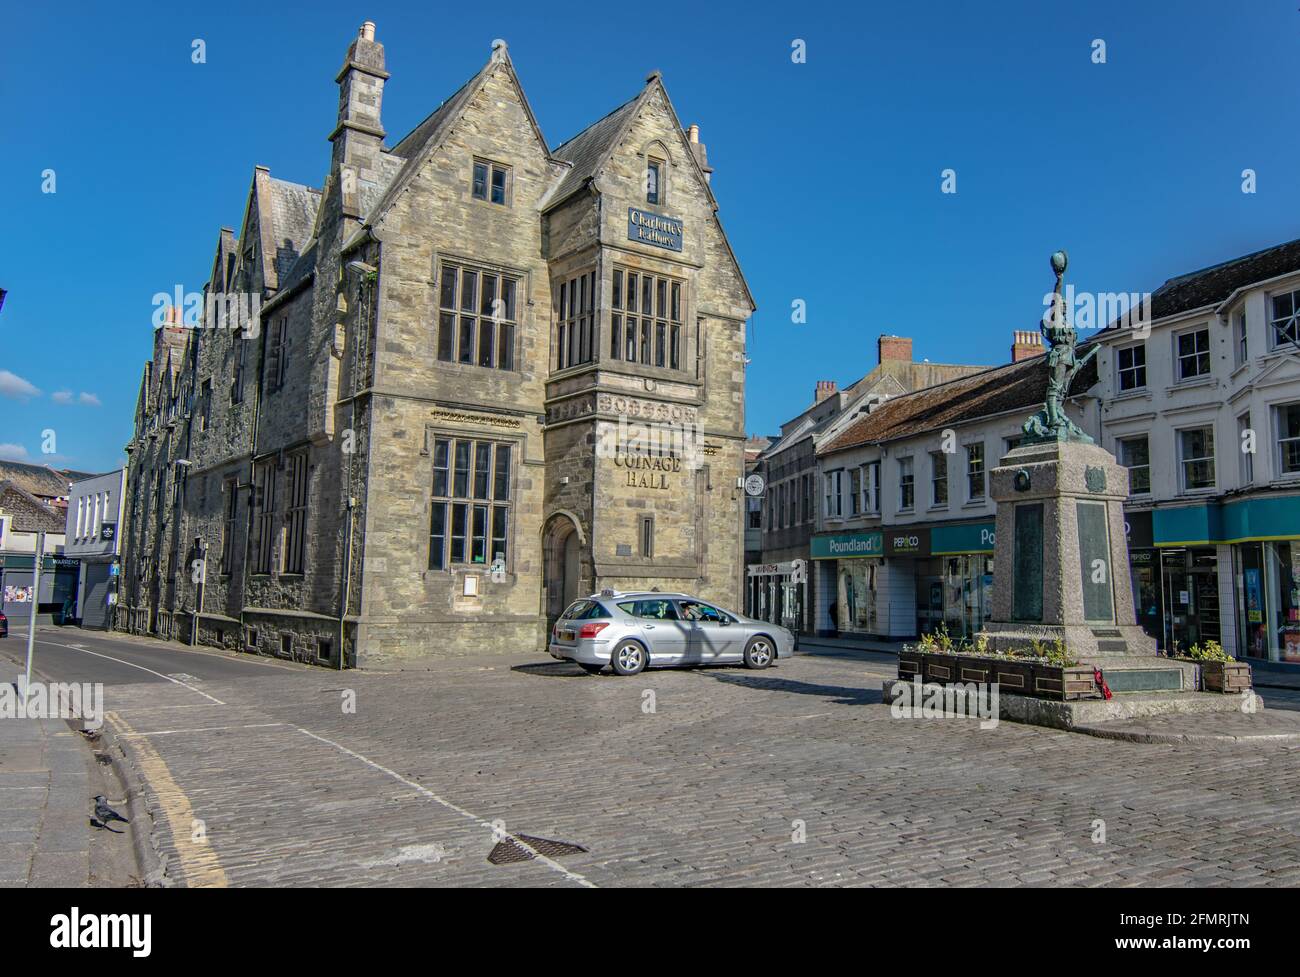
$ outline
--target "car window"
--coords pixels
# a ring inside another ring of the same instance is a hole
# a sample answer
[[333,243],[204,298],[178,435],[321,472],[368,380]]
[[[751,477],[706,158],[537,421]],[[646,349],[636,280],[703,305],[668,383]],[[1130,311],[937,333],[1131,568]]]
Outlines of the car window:
[[606,617],[610,616],[608,611],[598,602],[589,600],[579,600],[570,606],[562,615],[562,619],[573,620],[581,620]]
[[689,620],[712,622],[727,623],[731,620],[729,616],[717,608],[699,601],[681,601],[680,606],[684,617]]
[[639,618],[662,620],[677,620],[676,610],[671,601],[662,599],[648,599],[621,603],[617,606],[626,613]]

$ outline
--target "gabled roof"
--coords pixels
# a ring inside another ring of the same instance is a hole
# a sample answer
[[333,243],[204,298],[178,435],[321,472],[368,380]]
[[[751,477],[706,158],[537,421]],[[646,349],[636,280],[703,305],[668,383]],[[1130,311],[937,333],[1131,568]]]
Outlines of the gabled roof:
[[[877,444],[906,438],[1017,410],[1034,410],[1046,400],[1047,372],[1045,358],[1038,356],[886,400],[868,413],[859,417],[845,430],[818,449],[819,456],[867,444]],[[1070,389],[1070,396],[1082,394],[1097,382],[1095,357],[1076,377]]]
[[571,163],[571,167],[544,204],[545,210],[561,203],[583,188],[594,176],[608,158],[620,138],[630,124],[646,95],[647,87],[631,99],[619,106],[602,118],[556,148],[554,156]]
[[521,104],[541,148],[549,156],[549,149],[516,73],[504,42],[498,42],[494,47],[492,56],[482,69],[396,145],[389,155],[406,158],[373,207],[366,210],[363,223],[372,226],[383,217],[398,195],[411,181],[424,163],[440,146],[447,134],[489,77],[498,70],[505,70],[518,94]]
[[1300,238],[1203,269],[1169,279],[1151,295],[1151,314],[1155,320],[1219,303],[1242,287],[1300,270]]
[[70,482],[93,476],[93,474],[74,470],[62,470],[43,465],[0,459],[0,481],[11,484],[26,493],[39,499],[64,497],[68,495]]

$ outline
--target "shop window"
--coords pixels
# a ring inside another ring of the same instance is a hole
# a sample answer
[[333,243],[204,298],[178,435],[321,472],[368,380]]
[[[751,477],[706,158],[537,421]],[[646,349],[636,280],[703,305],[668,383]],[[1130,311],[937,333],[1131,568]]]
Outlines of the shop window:
[[983,442],[966,446],[967,463],[968,500],[973,501],[982,500],[986,493],[986,481],[984,447]]
[[1214,436],[1212,427],[1202,427],[1177,431],[1178,446],[1183,492],[1215,488]]
[[1272,296],[1272,307],[1271,328],[1274,348],[1286,345],[1300,345],[1300,290]]
[[433,480],[431,498],[429,569],[443,569],[458,565],[506,564],[511,501],[511,446],[503,443],[466,439],[436,438],[433,447]]
[[476,159],[473,163],[472,196],[476,199],[504,206],[508,205],[508,200],[510,177],[510,168],[502,164],[489,161]]
[[1139,344],[1117,350],[1117,362],[1119,387],[1120,391],[1127,391],[1145,388],[1146,384],[1146,367],[1145,344]]
[[910,510],[914,508],[914,466],[913,457],[899,458],[899,510]]
[[931,465],[931,505],[936,506],[946,506],[948,502],[948,476],[947,455],[941,451],[930,453]]
[[1130,494],[1142,494],[1151,492],[1149,450],[1149,441],[1146,435],[1118,439],[1118,451],[1120,463],[1128,469],[1130,478]]
[[1275,407],[1279,454],[1279,475],[1292,475],[1300,473],[1300,403]]
[[1210,375],[1211,370],[1210,359],[1210,342],[1208,329],[1203,328],[1179,334],[1176,338],[1177,377],[1180,382]]
[[440,272],[437,353],[438,360],[513,371],[518,279],[480,269],[444,263]]

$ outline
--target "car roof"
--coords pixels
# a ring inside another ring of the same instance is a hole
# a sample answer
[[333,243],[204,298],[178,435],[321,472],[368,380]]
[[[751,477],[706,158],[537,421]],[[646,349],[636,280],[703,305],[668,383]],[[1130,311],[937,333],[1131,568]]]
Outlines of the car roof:
[[597,593],[583,599],[595,601],[608,600],[647,599],[698,599],[685,594],[673,592],[668,593],[656,591],[643,591],[617,592],[611,594]]

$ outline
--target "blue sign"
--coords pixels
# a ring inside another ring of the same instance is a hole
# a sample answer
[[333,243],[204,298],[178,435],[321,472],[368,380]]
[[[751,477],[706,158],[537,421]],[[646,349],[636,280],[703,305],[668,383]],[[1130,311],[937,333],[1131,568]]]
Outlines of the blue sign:
[[680,252],[683,250],[683,222],[679,219],[662,216],[632,207],[628,208],[628,240]]

